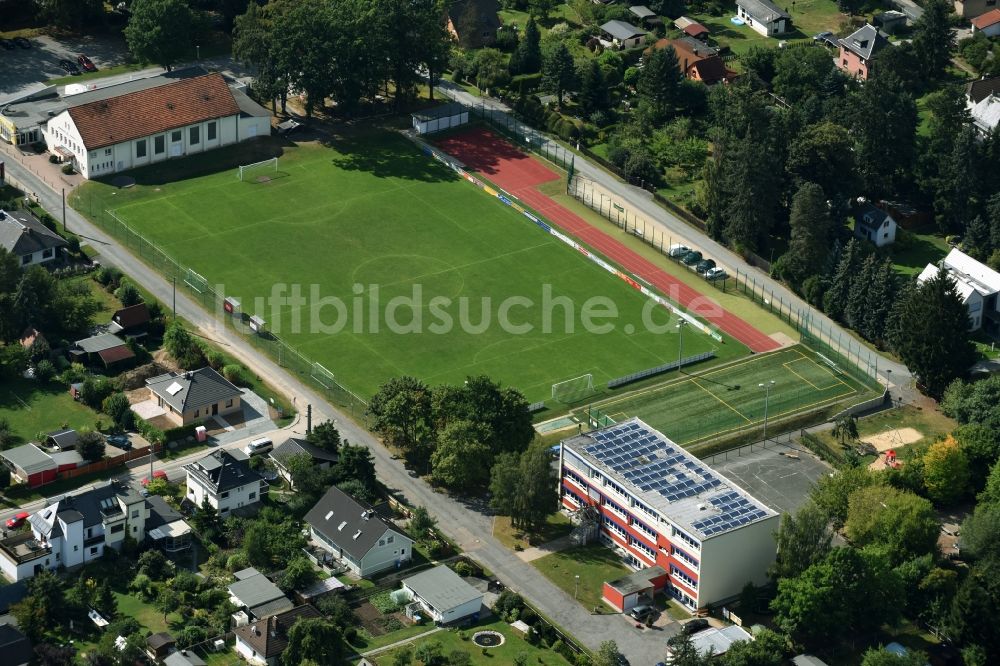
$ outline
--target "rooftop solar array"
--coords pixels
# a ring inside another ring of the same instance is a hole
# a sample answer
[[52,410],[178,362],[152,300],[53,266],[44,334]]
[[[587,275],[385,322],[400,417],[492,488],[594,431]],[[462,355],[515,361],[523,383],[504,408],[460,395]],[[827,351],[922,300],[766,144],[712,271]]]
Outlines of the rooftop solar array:
[[629,483],[645,493],[653,493],[670,503],[705,494],[705,498],[714,510],[692,522],[691,526],[706,536],[722,533],[745,525],[770,515],[762,507],[738,492],[706,466],[657,431],[634,419],[587,435],[594,443],[582,447],[584,451],[612,470],[618,478]]

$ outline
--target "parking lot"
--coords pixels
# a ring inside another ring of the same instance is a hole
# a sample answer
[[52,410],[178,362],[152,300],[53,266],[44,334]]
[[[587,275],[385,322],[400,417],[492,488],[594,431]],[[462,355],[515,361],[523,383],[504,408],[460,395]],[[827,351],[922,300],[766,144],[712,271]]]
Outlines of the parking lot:
[[54,37],[49,36],[30,37],[31,49],[16,48],[12,50],[0,49],[0,98],[10,97],[21,91],[33,88],[48,79],[68,75],[59,67],[59,60],[66,59],[76,64],[77,55],[83,54],[89,57],[99,69],[120,65],[126,62],[127,50],[123,39],[103,36]]

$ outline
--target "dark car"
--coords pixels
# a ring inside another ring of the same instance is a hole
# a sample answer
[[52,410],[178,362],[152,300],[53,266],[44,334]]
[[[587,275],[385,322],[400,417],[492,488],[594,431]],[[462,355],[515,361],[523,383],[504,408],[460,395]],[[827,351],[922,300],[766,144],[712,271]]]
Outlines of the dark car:
[[716,267],[716,262],[711,259],[705,259],[696,264],[696,272],[702,275],[706,274],[709,270]]
[[22,37],[18,37],[13,40],[17,46],[23,49],[31,49],[31,42],[26,38]]
[[683,624],[681,630],[683,634],[690,635],[709,627],[709,621],[703,618],[695,618]]
[[128,435],[124,434],[114,434],[106,437],[106,442],[123,450],[127,450],[131,449],[131,443]]
[[77,75],[81,74],[80,70],[77,65],[70,61],[65,59],[61,59],[58,63],[61,69],[67,73],[73,75]]
[[7,50],[13,50],[16,48],[14,43],[12,41],[5,39],[0,39],[0,47],[1,47]]
[[77,58],[77,62],[82,69],[87,72],[92,72],[97,70],[96,66],[93,63],[87,56],[81,54]]
[[650,605],[642,604],[644,605],[637,605],[630,610],[629,615],[634,619],[640,621],[644,621],[648,618],[654,615],[656,611],[654,607]]
[[693,266],[702,261],[703,257],[702,253],[697,251],[692,251],[685,255],[681,260],[684,265],[689,266]]

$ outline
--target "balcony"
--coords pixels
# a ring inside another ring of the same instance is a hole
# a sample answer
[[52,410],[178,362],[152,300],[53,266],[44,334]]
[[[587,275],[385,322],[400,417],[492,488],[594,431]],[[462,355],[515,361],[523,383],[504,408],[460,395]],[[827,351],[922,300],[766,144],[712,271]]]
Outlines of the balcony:
[[32,533],[30,532],[14,536],[0,541],[0,552],[17,564],[21,564],[50,555],[53,551],[49,545],[36,539]]

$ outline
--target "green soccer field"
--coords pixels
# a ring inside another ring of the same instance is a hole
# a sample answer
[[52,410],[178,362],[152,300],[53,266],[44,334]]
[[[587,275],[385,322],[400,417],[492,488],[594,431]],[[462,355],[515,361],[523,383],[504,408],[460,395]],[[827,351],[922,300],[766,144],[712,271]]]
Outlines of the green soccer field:
[[[252,161],[253,154],[226,154],[226,149],[133,172],[138,184],[121,190],[100,182],[88,182],[74,198],[74,206],[95,218],[107,208],[183,265],[188,266],[242,301],[244,312],[262,316],[275,334],[334,373],[337,380],[362,396],[370,396],[385,379],[408,373],[433,384],[462,381],[467,375],[484,374],[522,390],[531,402],[551,398],[551,384],[590,373],[599,389],[607,380],[677,359],[679,340],[664,308],[651,308],[653,321],[665,329],[656,333],[643,324],[644,297],[435,161],[395,132],[368,131],[330,146],[313,143],[283,145],[277,172],[261,172],[272,180],[239,182],[236,169],[220,165]],[[728,338],[721,344],[689,327],[684,333],[684,356],[715,349],[720,361],[747,354],[744,346]],[[618,310],[608,333],[587,332],[581,320],[584,304],[594,296],[606,297]],[[391,332],[388,319],[392,298],[413,296],[415,284],[422,290],[419,307],[396,310],[395,322],[422,332]],[[269,297],[274,285],[298,286],[306,302],[254,306],[255,299]],[[330,305],[315,313],[316,297],[341,300],[343,309]],[[193,177],[184,175],[215,161],[215,172]],[[504,302],[513,331],[498,324]],[[550,306],[545,308],[544,285],[551,285]],[[436,311],[433,298],[452,300]],[[573,313],[569,317],[560,302],[565,296]],[[454,325],[448,329],[440,313],[448,314]]]
[[[763,422],[766,391],[758,385],[773,382],[767,400],[769,422],[811,409],[857,400],[872,394],[872,389],[800,345],[754,356],[701,372],[696,372],[663,384],[597,403],[592,406],[616,422],[637,416],[678,443],[687,446],[718,436],[760,426]],[[585,419],[587,412],[584,408],[577,413]]]

